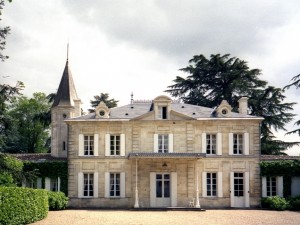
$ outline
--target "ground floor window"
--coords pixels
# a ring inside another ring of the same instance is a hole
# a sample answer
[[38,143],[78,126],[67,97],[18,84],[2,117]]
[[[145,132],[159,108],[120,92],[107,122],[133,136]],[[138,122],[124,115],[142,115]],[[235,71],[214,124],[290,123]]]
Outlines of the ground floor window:
[[156,174],[156,197],[159,198],[169,198],[170,196],[170,174]]
[[267,192],[267,196],[275,196],[277,195],[276,178],[277,177],[267,177],[266,180],[266,186]]
[[283,177],[281,176],[272,176],[268,177],[264,176],[262,178],[262,197],[267,197],[278,196],[283,197]]
[[110,197],[120,197],[120,173],[110,173]]
[[207,183],[207,196],[211,196],[212,197],[217,196],[217,173],[207,173],[207,179],[206,177],[207,181],[206,181]]
[[83,183],[84,181],[83,190],[83,196],[88,197],[93,197],[94,195],[94,174],[90,173],[86,173],[88,174],[83,174]]

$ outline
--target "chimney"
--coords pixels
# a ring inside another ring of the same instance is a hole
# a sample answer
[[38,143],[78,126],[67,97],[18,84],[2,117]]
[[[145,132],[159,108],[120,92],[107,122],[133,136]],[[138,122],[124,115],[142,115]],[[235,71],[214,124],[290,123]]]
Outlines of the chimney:
[[248,114],[248,98],[246,97],[242,97],[238,100],[239,104],[239,113],[246,115]]

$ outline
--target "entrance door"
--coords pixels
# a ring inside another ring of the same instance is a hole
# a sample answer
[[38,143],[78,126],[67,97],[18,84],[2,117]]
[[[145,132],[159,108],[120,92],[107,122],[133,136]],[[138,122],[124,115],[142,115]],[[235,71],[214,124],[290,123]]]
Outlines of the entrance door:
[[171,207],[169,206],[176,207],[177,205],[177,174],[176,172],[166,173],[159,173],[151,172],[150,175],[150,207]]
[[231,207],[249,207],[249,173],[247,172],[243,173],[239,172],[231,172]]

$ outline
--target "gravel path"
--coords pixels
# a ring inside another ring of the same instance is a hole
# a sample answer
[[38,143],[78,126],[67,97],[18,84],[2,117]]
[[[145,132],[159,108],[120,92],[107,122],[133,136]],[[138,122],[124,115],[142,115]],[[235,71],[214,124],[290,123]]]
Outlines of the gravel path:
[[259,224],[268,225],[300,225],[300,212],[280,211],[252,210],[208,210],[203,212],[191,211],[137,211],[115,210],[117,211],[109,210],[65,210],[63,211],[53,211],[49,212],[48,217],[45,219],[32,224],[33,225],[96,225],[100,224],[133,225],[172,225],[179,224],[188,225],[193,224],[206,225],[261,225]]

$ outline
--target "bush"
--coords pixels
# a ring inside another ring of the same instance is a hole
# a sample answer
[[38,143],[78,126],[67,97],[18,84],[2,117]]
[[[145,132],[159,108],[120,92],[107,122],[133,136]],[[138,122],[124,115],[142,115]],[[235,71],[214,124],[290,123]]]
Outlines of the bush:
[[15,187],[0,187],[0,225],[20,225],[32,223],[36,221],[40,220],[46,217],[48,212],[48,200],[47,191],[39,189],[35,189]]
[[49,210],[61,210],[66,208],[68,203],[68,199],[63,192],[56,192],[48,191],[48,196]]
[[282,198],[278,196],[276,196],[272,197],[262,198],[262,202],[261,200],[262,206],[264,208],[268,208],[281,211],[289,208],[289,205],[288,200],[287,202],[285,198]]
[[291,197],[288,199],[291,211],[292,210],[300,210],[300,196],[295,196],[297,197]]

